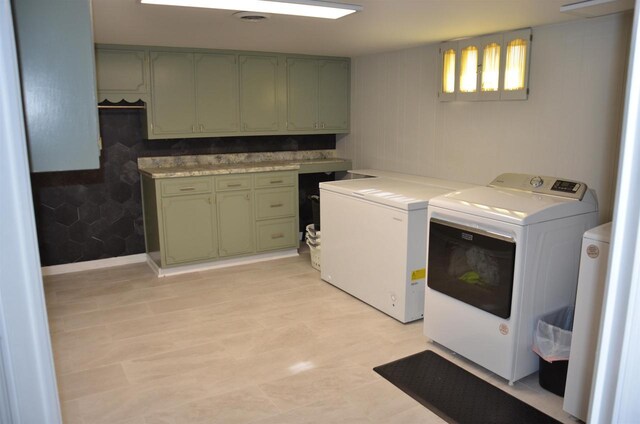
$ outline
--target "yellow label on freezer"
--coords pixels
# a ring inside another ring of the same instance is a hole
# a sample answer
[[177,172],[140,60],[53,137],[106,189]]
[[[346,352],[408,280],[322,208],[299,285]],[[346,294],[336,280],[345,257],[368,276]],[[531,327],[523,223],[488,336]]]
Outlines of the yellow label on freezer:
[[426,268],[421,268],[423,269],[419,269],[412,271],[411,276],[411,280],[413,281],[417,280],[424,279],[426,275]]

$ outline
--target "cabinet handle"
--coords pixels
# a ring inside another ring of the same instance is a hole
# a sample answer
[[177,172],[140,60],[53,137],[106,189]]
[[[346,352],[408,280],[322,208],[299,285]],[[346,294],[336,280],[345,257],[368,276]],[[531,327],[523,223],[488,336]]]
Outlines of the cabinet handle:
[[195,189],[195,187],[182,187],[178,190],[183,191],[194,191]]
[[204,125],[202,124],[199,125],[200,132],[204,132]]
[[196,127],[196,125],[192,125],[192,131],[193,133],[197,132]]
[[284,234],[282,233],[276,233],[278,234],[273,234],[271,235],[271,239],[275,239],[284,238]]
[[234,184],[227,184],[227,187],[239,187],[243,185],[240,183],[236,183]]
[[273,204],[269,206],[272,208],[281,207],[284,205],[281,203],[277,203],[279,204]]
[[325,124],[323,121],[322,125],[322,129],[325,129]]
[[283,183],[283,180],[274,180],[270,181],[270,184],[279,184]]
[[316,121],[314,124],[314,129],[318,129],[318,124]]

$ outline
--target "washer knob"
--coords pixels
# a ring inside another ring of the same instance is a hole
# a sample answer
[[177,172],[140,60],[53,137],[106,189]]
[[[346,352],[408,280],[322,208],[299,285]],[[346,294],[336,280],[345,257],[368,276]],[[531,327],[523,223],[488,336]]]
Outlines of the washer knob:
[[544,182],[542,178],[539,176],[535,176],[537,177],[533,177],[530,181],[530,184],[535,188],[537,188],[541,186]]

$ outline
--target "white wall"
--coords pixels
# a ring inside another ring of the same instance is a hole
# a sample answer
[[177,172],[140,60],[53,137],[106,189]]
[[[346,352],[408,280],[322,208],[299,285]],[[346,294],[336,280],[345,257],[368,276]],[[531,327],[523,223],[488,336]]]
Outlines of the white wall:
[[631,15],[625,14],[533,28],[529,99],[525,101],[475,102],[438,102],[437,44],[399,51],[353,58],[352,63],[352,82],[351,133],[338,138],[338,154],[353,160],[354,168],[373,168],[482,184],[486,184],[502,172],[520,172],[555,176],[584,181],[598,192],[602,221],[610,220],[614,193]]

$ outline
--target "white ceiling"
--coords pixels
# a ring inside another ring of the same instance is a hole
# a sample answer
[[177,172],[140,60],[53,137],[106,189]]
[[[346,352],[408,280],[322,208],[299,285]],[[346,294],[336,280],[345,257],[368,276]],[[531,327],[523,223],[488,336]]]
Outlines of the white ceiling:
[[456,38],[572,20],[580,17],[560,12],[560,6],[571,1],[563,0],[348,0],[342,2],[362,5],[362,11],[337,20],[317,19],[272,14],[269,20],[257,23],[245,22],[232,17],[233,11],[149,5],[140,4],[138,0],[93,0],[94,37],[96,43],[146,45],[265,51],[342,56],[355,56],[416,46]]

